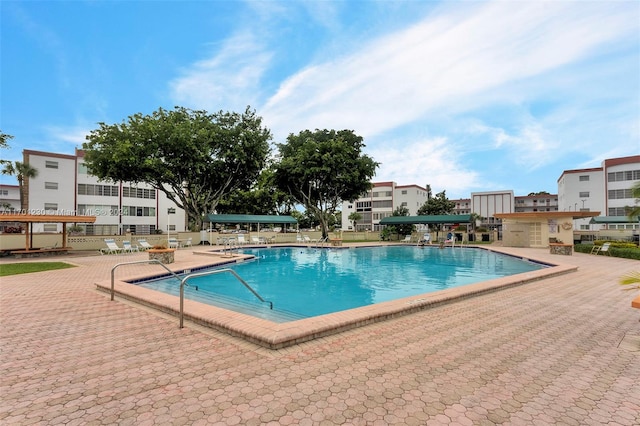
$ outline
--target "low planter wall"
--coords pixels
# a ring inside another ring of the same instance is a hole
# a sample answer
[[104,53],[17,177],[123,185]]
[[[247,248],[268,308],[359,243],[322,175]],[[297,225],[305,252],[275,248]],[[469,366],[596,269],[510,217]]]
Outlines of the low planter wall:
[[157,260],[164,264],[174,263],[175,259],[175,249],[148,249],[147,252],[149,256],[149,260]]

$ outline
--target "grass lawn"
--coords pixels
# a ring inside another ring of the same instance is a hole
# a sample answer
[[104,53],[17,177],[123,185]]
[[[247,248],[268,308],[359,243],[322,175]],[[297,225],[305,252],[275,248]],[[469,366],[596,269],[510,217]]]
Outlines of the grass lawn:
[[71,268],[76,266],[61,262],[38,262],[28,263],[23,263],[0,264],[0,276],[4,276],[28,273],[61,269]]

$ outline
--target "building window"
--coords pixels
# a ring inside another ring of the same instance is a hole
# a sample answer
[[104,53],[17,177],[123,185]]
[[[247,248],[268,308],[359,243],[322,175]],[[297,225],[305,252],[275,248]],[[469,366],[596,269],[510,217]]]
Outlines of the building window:
[[2,189],[0,189],[0,195],[3,196],[8,196],[8,190]]
[[588,181],[590,180],[590,176],[588,175],[582,175],[580,176],[579,177],[579,181],[583,182],[584,181]]
[[43,231],[46,232],[57,232],[57,225],[55,224],[44,224],[43,227]]
[[402,190],[401,193],[403,195],[407,195],[407,190]]
[[608,208],[608,216],[626,216],[626,212],[624,207],[611,207],[613,208]]
[[623,199],[632,198],[632,190],[630,189],[618,189],[616,190],[608,190],[608,199]]
[[88,169],[85,163],[78,163],[78,174],[89,174],[88,171]]
[[45,168],[59,169],[58,168],[58,162],[56,161],[45,161]]
[[640,170],[631,170],[627,171],[614,172],[608,173],[607,177],[609,182],[621,181],[636,180],[640,180]]
[[401,207],[407,207],[407,202],[402,202],[401,205]]
[[56,190],[58,189],[58,183],[56,182],[45,182],[45,189],[49,189]]
[[118,186],[110,185],[104,185],[82,184],[78,184],[78,195],[83,195],[106,196],[118,196],[119,191]]
[[393,207],[392,200],[383,200],[379,201],[374,201],[372,206],[374,207],[372,208],[391,208]]
[[586,191],[587,192],[580,192],[579,195],[580,198],[589,198],[590,196],[590,192]]
[[45,203],[44,205],[44,209],[48,211],[51,210],[58,210],[58,204],[56,203]]

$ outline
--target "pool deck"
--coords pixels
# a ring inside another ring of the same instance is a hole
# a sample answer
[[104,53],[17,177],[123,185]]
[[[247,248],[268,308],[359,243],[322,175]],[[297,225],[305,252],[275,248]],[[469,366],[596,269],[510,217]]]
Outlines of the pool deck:
[[[108,294],[97,290],[95,283],[107,281],[114,264],[146,259],[146,254],[55,257],[76,264],[77,268],[0,278],[1,357],[0,384],[0,424],[118,424],[122,425],[171,424],[319,424],[389,425],[491,424],[640,425],[640,310],[630,307],[638,292],[625,291],[617,283],[621,275],[640,268],[638,261],[577,253],[571,256],[550,255],[547,250],[494,247],[497,251],[558,264],[567,271],[551,277],[459,299],[453,303],[436,303],[428,308],[275,350],[187,321],[181,330],[176,317],[121,298],[110,302]],[[186,269],[202,264],[206,246],[178,250],[173,268]],[[129,265],[117,277],[146,275],[158,266]],[[16,262],[12,259],[0,259],[0,263]]]

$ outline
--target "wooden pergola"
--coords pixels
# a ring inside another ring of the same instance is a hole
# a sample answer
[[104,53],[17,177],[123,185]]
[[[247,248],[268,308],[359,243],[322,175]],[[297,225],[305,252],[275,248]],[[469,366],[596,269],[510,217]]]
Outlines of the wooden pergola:
[[5,223],[22,223],[26,224],[25,237],[25,251],[34,250],[33,248],[32,227],[33,223],[63,223],[62,238],[62,243],[61,250],[67,250],[71,248],[67,246],[67,236],[66,227],[68,223],[93,223],[97,220],[95,216],[58,215],[43,215],[21,214],[6,214],[2,213],[0,216],[0,222]]

